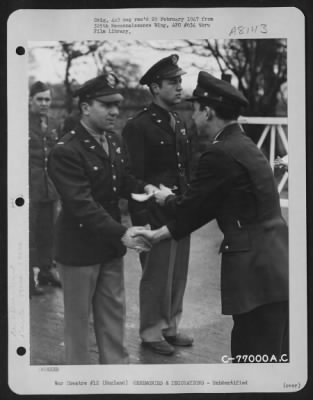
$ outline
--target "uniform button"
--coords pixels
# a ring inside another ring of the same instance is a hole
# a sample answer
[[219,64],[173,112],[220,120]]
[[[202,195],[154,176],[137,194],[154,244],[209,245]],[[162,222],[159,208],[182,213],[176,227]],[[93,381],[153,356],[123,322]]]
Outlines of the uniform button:
[[94,166],[93,168],[94,170],[98,170],[99,169],[98,166]]
[[161,141],[160,144],[164,144],[164,141]]
[[227,246],[226,244],[225,249],[228,250],[229,248],[228,244]]
[[121,159],[121,162],[124,163],[124,159]]
[[113,191],[116,192],[117,190],[117,188],[115,187],[113,187]]
[[48,139],[46,137],[43,138],[44,142]]
[[181,163],[178,163],[178,167],[180,168],[182,166]]
[[44,147],[44,151],[47,152],[47,147]]
[[82,228],[83,226],[82,222],[81,224],[80,222],[79,227]]
[[48,160],[48,158],[46,156],[44,160],[46,163]]
[[73,135],[75,134],[75,131],[73,130],[69,132]]
[[113,179],[116,180],[116,175],[113,175]]
[[177,156],[180,156],[180,154],[181,153],[177,152]]

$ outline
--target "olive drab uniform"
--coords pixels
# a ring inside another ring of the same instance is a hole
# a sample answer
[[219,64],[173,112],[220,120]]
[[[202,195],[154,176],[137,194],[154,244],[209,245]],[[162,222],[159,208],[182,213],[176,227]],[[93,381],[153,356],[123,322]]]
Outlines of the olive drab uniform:
[[[163,184],[180,194],[187,189],[190,172],[190,159],[191,155],[190,142],[185,125],[177,113],[170,113],[157,105],[153,103],[128,121],[122,133],[132,173],[138,178],[157,186]],[[190,243],[190,236],[177,242],[173,240],[167,240],[154,245],[149,253],[140,255],[143,271],[140,286],[140,334],[143,341],[149,342],[162,340],[164,335],[172,336],[176,335],[180,318],[182,313],[183,299],[187,278]],[[128,202],[133,224],[138,225],[150,224],[152,229],[160,227],[168,221],[168,215],[152,199],[142,204],[134,201]]]
[[43,117],[30,112],[29,117],[29,197],[30,201],[29,214],[30,238],[30,284],[34,284],[32,267],[38,267],[42,270],[50,268],[53,260],[53,233],[56,205],[58,199],[58,195],[54,185],[48,175],[47,168],[48,156],[58,139],[58,124],[55,119],[48,117]]
[[[288,232],[286,223],[282,217],[278,193],[275,180],[270,166],[263,154],[243,132],[240,126],[236,123],[227,126],[201,156],[195,177],[185,195],[178,198],[171,197],[166,200],[166,209],[176,217],[168,225],[171,235],[178,240],[215,218],[225,237],[219,250],[222,254],[221,281],[222,313],[233,315],[235,320],[242,315],[247,315],[247,323],[241,324],[247,329],[252,329],[256,322],[249,317],[249,313],[262,307],[279,305],[283,311],[277,313],[272,323],[275,328],[277,316],[285,319],[288,312]],[[232,354],[240,354],[242,348],[249,349],[250,343],[242,343],[244,332],[233,332]],[[271,354],[272,338],[260,338],[257,342],[251,344],[251,352],[258,348],[266,354]],[[283,322],[277,329],[289,329]],[[269,307],[267,315],[272,312]]]
[[129,360],[124,342],[125,328],[125,306],[124,277],[122,256],[127,252],[120,239],[128,229],[121,224],[121,218],[118,202],[120,197],[128,197],[132,191],[142,192],[145,185],[126,173],[124,156],[117,135],[110,131],[106,135],[108,153],[80,122],[76,128],[63,136],[51,153],[49,159],[49,173],[61,197],[62,207],[56,226],[56,260],[61,267],[64,290],[65,334],[66,360],[67,364],[89,364],[88,334],[89,330],[88,319],[90,309],[93,309],[95,333],[99,350],[99,359],[101,364],[114,364],[125,363]]

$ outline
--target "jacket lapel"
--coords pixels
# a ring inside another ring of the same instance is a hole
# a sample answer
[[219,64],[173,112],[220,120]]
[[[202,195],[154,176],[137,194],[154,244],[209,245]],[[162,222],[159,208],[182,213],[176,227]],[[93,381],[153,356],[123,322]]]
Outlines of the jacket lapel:
[[169,118],[166,111],[167,110],[163,110],[159,107],[152,103],[149,108],[149,113],[152,120],[152,121],[164,131],[165,131],[172,135],[175,133],[171,127],[169,122]]
[[88,132],[81,124],[79,124],[76,129],[79,136],[79,138],[84,147],[85,148],[89,151],[94,153],[98,155],[100,158],[109,159],[109,157],[105,151],[101,146]]

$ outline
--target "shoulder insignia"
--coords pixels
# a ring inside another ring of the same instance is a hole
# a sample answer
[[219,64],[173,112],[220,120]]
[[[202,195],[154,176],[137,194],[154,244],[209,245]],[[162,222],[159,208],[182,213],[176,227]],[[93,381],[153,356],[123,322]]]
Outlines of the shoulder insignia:
[[131,120],[136,118],[144,114],[148,111],[148,109],[146,106],[145,108],[141,110],[132,116],[127,119],[130,120]]
[[[76,132],[75,131],[71,131],[67,133],[60,138],[62,139],[58,141],[57,144],[65,144],[71,141],[75,136]],[[72,133],[73,132],[75,133]]]

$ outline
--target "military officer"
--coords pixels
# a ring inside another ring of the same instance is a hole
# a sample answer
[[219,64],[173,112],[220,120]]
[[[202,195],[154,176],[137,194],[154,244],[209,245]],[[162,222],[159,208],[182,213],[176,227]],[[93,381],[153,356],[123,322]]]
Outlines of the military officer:
[[194,231],[211,220],[216,219],[224,237],[220,250],[222,254],[221,281],[222,313],[232,315],[234,323],[231,335],[231,352],[235,362],[245,362],[245,356],[251,355],[247,362],[256,361],[255,355],[262,356],[264,361],[271,359],[282,361],[288,357],[288,235],[287,226],[281,214],[279,197],[271,167],[263,154],[245,134],[237,120],[243,106],[247,105],[247,99],[229,83],[218,79],[201,70],[198,77],[198,83],[191,99],[193,103],[193,119],[199,130],[206,134],[208,143],[207,148],[200,158],[195,178],[183,196],[174,196],[169,189],[165,188],[155,194],[157,200],[173,216],[171,221],[155,232],[146,232],[145,236],[157,242],[159,239],[172,237],[178,240]]
[[[176,190],[178,194],[183,193],[187,186],[190,172],[190,144],[185,125],[181,118],[172,108],[182,101],[182,75],[186,73],[178,66],[178,56],[174,54],[159,61],[150,68],[141,79],[140,84],[148,86],[153,98],[152,103],[127,122],[122,134],[130,162],[131,169],[135,176],[157,185],[164,184]],[[175,352],[173,346],[192,346],[193,339],[179,332],[178,328],[182,313],[183,301],[187,278],[190,243],[190,238],[187,236],[178,241],[168,240],[156,244],[149,253],[141,254],[142,276],[140,284],[140,336],[145,347],[157,353],[171,355]],[[166,213],[152,200],[145,203],[130,202],[129,206],[133,223],[137,225],[150,224],[152,228],[161,227],[168,219]]]
[[39,268],[38,281],[39,285],[51,284],[55,286],[60,286],[60,281],[53,265],[52,247],[53,243],[53,230],[58,196],[54,186],[47,173],[47,165],[48,155],[51,149],[56,143],[58,138],[59,126],[58,122],[48,114],[52,100],[50,88],[41,81],[37,81],[30,87],[29,138],[29,189],[30,205],[29,209],[30,235],[30,295],[38,295],[43,294],[43,289],[35,284],[34,273],[34,267]]
[[99,364],[122,364],[129,361],[124,341],[125,321],[125,302],[123,264],[123,256],[127,247],[144,249],[143,242],[138,242],[131,237],[135,228],[127,228],[122,225],[118,201],[121,196],[126,197],[132,192],[150,191],[152,187],[138,181],[126,172],[125,160],[118,137],[114,132],[114,125],[119,112],[119,104],[123,98],[117,86],[117,81],[114,75],[106,74],[87,81],[76,93],[79,99],[81,118],[76,128],[63,136],[50,154],[48,166],[49,173],[61,197],[62,208],[57,221],[56,234],[56,259],[61,276],[64,293],[65,353],[66,364],[90,364],[88,341],[89,319],[90,310],[93,310],[94,327],[99,353]]

